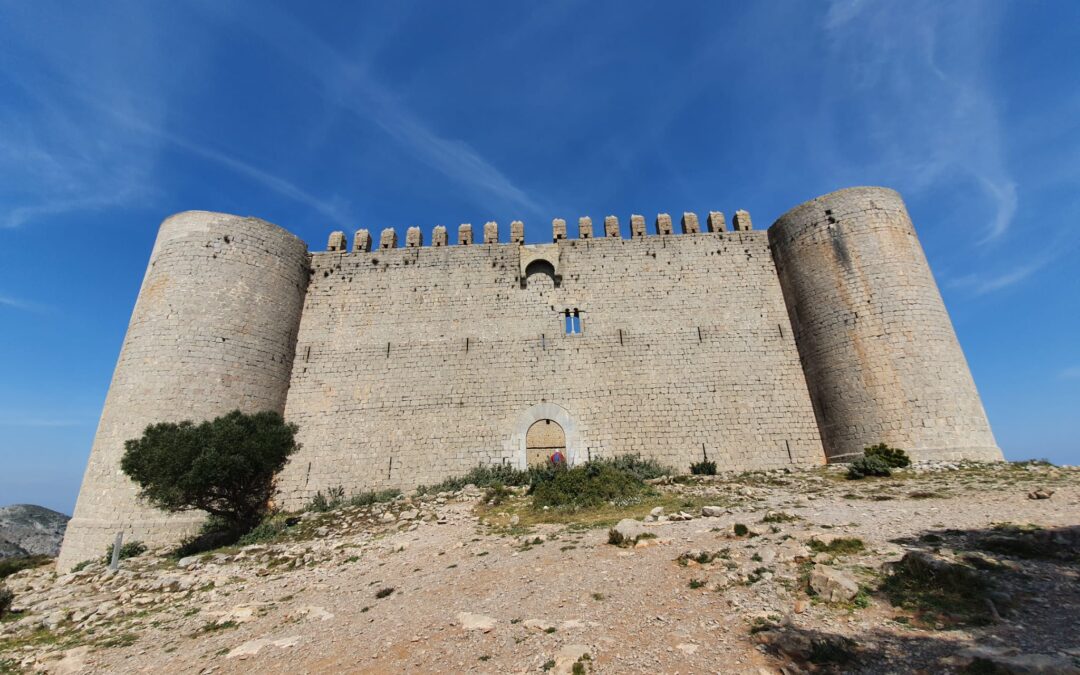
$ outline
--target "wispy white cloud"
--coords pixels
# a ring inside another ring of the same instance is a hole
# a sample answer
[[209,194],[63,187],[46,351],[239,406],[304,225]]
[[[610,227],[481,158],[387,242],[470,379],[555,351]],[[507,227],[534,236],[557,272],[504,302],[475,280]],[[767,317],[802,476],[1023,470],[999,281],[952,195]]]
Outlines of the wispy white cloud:
[[5,308],[15,310],[37,313],[47,312],[49,308],[40,304],[5,295],[0,295],[0,308]]
[[1028,279],[1051,262],[1052,257],[1044,257],[994,274],[974,273],[953,279],[949,282],[950,286],[970,292],[975,295],[982,295],[1008,288]]
[[1021,194],[1008,166],[997,97],[985,80],[983,59],[995,36],[1000,11],[991,5],[980,5],[977,13],[961,3],[940,3],[927,0],[899,3],[876,0],[833,0],[823,23],[837,69],[828,87],[837,91],[824,97],[831,109],[845,109],[844,95],[850,95],[859,126],[835,130],[845,135],[859,134],[868,151],[876,156],[878,173],[890,176],[897,184],[915,190],[937,187],[946,181],[967,179],[980,187],[993,214],[984,225],[980,243],[987,244],[1001,240],[1017,212]]
[[339,109],[361,121],[375,124],[415,158],[463,187],[477,200],[526,210],[533,214],[545,213],[547,206],[519,186],[505,173],[465,140],[440,133],[411,109],[398,95],[370,72],[368,65],[373,46],[362,45],[363,52],[356,55],[346,54],[305,26],[302,21],[275,7],[265,5],[260,11],[260,20],[255,22],[228,16],[219,3],[203,5],[205,10],[259,37],[264,43],[304,69],[322,88],[325,98]]
[[1059,374],[1060,379],[1080,379],[1080,365],[1064,368]]
[[[172,131],[169,121],[183,105],[185,79],[176,75],[169,40],[159,34],[164,23],[140,3],[127,3],[112,19],[126,26],[125,35],[135,36],[128,40],[102,41],[88,35],[75,15],[53,23],[51,39],[15,40],[13,61],[31,66],[4,69],[0,83],[15,94],[0,103],[0,172],[13,178],[0,187],[0,203],[6,206],[0,218],[0,228],[15,228],[52,216],[119,206],[136,206],[162,195],[157,168],[162,151],[171,149],[210,162],[289,199],[305,204],[340,225],[350,220],[343,200],[322,198],[236,154]],[[40,24],[32,8],[18,18],[37,28]],[[14,36],[35,34],[33,30],[19,30],[18,20],[9,28]],[[58,51],[47,46],[58,41],[69,47]],[[185,58],[200,52],[192,45]]]
[[13,428],[17,427],[28,428],[62,428],[75,427],[94,424],[94,419],[81,419],[53,418],[47,417],[27,416],[16,414],[0,414],[0,428]]

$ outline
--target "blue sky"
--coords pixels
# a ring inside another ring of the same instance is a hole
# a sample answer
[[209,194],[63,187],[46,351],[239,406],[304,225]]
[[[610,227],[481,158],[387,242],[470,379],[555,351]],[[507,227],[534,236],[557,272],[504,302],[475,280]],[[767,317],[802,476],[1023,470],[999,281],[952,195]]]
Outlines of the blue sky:
[[506,238],[511,219],[524,219],[528,241],[548,239],[551,218],[616,215],[749,210],[760,229],[796,203],[841,187],[873,183],[894,187],[904,195],[954,321],[997,437],[1008,458],[1047,457],[1061,463],[1080,463],[1080,21],[1078,2],[608,2],[328,3],[146,2],[76,3],[0,1],[0,434],[0,504],[30,501],[71,513],[108,383],[159,222],[173,212],[198,208],[256,216],[287,227],[320,251],[330,230],[417,226],[498,220]]

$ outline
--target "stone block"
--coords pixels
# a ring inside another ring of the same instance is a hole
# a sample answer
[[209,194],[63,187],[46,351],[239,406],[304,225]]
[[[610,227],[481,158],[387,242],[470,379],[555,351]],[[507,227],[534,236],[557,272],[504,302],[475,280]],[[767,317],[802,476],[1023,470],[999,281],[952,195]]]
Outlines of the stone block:
[[593,238],[593,224],[590,217],[579,217],[579,239],[589,239]]
[[621,238],[621,234],[617,217],[613,216],[606,216],[604,222],[605,236],[611,238]]
[[700,227],[698,218],[696,214],[691,212],[684,212],[681,221],[682,234],[695,234],[700,233]]
[[368,252],[371,250],[372,242],[372,238],[370,232],[366,229],[358,229],[354,235],[353,252]]
[[447,227],[440,225],[438,225],[433,228],[431,245],[434,247],[444,247],[448,245],[448,238]]
[[656,219],[656,230],[658,235],[668,235],[673,234],[672,221],[670,215],[665,213],[660,213]]
[[342,252],[347,250],[347,239],[345,233],[342,231],[334,231],[329,236],[327,247],[327,251],[332,252]]
[[710,211],[708,216],[707,223],[708,231],[713,233],[720,232],[724,232],[726,229],[725,217],[723,213],[718,211]]
[[744,210],[737,210],[733,217],[733,229],[736,231],[748,231],[752,230],[752,224],[750,214]]

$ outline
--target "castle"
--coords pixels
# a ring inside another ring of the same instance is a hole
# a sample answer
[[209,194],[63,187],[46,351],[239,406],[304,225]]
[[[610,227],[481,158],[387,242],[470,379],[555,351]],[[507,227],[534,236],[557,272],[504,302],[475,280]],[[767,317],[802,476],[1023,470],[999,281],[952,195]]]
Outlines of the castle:
[[426,246],[420,228],[408,228],[402,248],[393,229],[384,230],[376,243],[368,231],[331,233],[327,251],[315,253],[288,231],[258,219],[191,210],[162,222],[118,361],[59,563],[62,570],[102,552],[118,531],[148,543],[172,542],[198,526],[196,515],[167,515],[136,500],[136,488],[119,470],[124,440],[138,437],[150,422],[209,419],[232,410],[276,410],[298,425],[301,448],[278,478],[280,507],[299,508],[318,491],[341,485],[347,492],[434,483],[484,463],[526,466],[560,449],[570,463],[633,452],[683,469],[706,458],[725,471],[808,466],[850,459],[878,441],[902,448],[917,459],[1002,459],[930,269],[900,196],[892,190],[862,186],[835,192],[794,207],[765,231],[753,230],[748,213],[736,211],[729,230],[722,213],[657,217],[651,232],[642,216],[631,216],[626,239],[615,216],[596,224],[582,217],[572,239],[563,220],[554,220],[552,244],[525,245],[522,222],[511,223],[509,242],[501,242],[497,223],[460,226],[453,246],[444,227],[435,227]]

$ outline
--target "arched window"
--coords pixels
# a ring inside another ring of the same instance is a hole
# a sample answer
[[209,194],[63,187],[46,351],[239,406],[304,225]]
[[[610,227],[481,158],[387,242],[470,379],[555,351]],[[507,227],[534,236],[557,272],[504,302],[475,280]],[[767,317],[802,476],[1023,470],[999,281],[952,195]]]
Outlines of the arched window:
[[538,274],[545,275],[550,278],[553,286],[558,286],[555,276],[555,268],[549,261],[542,259],[538,259],[529,263],[525,271],[525,277],[522,282],[523,287],[527,287],[530,278]]
[[570,335],[578,335],[582,333],[582,327],[579,309],[575,308],[572,310],[567,308],[564,315],[565,323],[565,334]]

